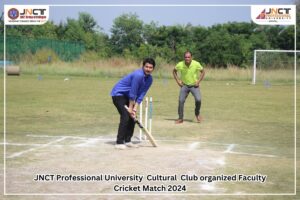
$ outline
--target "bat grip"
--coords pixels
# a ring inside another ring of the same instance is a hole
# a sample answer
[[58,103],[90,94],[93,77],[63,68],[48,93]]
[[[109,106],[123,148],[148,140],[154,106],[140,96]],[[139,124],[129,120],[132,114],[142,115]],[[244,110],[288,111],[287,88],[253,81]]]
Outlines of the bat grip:
[[[134,122],[141,128],[143,128],[142,124],[139,122],[137,118],[133,118]],[[124,105],[125,108],[128,112],[129,107],[126,105]],[[131,116],[130,115],[130,117],[131,117]]]

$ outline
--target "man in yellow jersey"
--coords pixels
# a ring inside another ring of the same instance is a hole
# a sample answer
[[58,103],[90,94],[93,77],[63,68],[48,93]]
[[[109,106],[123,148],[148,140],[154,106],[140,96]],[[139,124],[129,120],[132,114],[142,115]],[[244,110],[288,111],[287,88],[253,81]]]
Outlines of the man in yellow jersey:
[[[187,97],[190,92],[191,92],[195,99],[195,114],[197,122],[199,123],[202,121],[202,117],[200,115],[201,102],[200,83],[203,79],[205,74],[205,72],[201,64],[198,62],[192,59],[192,54],[189,50],[184,53],[184,61],[179,62],[176,66],[173,71],[173,75],[178,85],[181,87],[179,97],[178,113],[179,117],[174,123],[179,124],[183,123],[184,108],[184,104]],[[180,79],[178,76],[177,72],[181,73],[180,74]]]

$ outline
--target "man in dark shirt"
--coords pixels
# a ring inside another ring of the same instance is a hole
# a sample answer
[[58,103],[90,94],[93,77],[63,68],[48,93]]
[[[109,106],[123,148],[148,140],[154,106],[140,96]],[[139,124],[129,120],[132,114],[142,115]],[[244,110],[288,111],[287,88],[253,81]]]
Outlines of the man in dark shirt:
[[[130,141],[133,135],[135,123],[133,119],[136,117],[136,112],[139,104],[142,102],[145,95],[149,89],[153,81],[151,74],[155,67],[155,63],[154,59],[150,58],[143,59],[143,64],[142,68],[138,69],[121,79],[114,87],[111,92],[112,100],[120,115],[120,121],[118,131],[117,139],[115,147],[118,149],[125,149],[128,147],[138,147]],[[128,112],[124,106],[126,105],[129,107]]]

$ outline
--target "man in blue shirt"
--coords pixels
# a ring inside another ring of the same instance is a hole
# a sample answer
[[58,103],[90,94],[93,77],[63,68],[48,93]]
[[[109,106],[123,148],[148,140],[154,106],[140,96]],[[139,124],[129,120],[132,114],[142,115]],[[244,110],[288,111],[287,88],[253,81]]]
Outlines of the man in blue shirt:
[[[115,147],[118,149],[125,149],[128,147],[138,147],[130,141],[133,135],[135,123],[133,119],[136,117],[136,112],[139,104],[142,102],[145,95],[149,89],[153,81],[151,74],[155,67],[155,63],[154,59],[150,58],[143,59],[143,67],[134,71],[123,78],[114,86],[111,92],[112,100],[120,115],[120,121],[118,131],[117,139]],[[128,112],[124,107],[126,104],[129,107]]]

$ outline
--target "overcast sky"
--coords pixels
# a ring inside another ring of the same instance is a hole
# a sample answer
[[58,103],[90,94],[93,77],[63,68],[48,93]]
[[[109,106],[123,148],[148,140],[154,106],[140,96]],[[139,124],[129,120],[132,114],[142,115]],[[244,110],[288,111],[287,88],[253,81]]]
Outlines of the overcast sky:
[[[294,4],[294,0],[237,0],[233,1],[225,0],[207,0],[203,1],[189,0],[166,0],[162,1],[156,0],[143,0],[145,1],[137,0],[126,1],[116,0],[91,1],[75,0],[28,0],[24,1],[10,0],[4,0],[2,4],[8,4],[15,5],[22,4],[31,5],[50,4],[50,20],[54,21],[57,25],[60,22],[66,22],[67,17],[77,19],[79,12],[86,12],[91,14],[105,33],[110,34],[110,30],[114,19],[124,13],[136,13],[142,21],[149,24],[152,21],[156,22],[160,25],[174,25],[178,24],[183,25],[190,23],[193,25],[210,26],[221,23],[232,22],[251,22],[250,9],[250,5],[271,5]],[[118,5],[122,4],[122,6],[111,6],[107,7],[99,5]],[[192,6],[175,6],[173,5],[194,5]],[[149,6],[149,4],[156,5],[165,5],[163,6]],[[138,4],[142,6],[129,6],[134,4]],[[84,6],[93,4],[95,6]],[[3,11],[3,6],[1,6],[1,11]],[[73,6],[78,4],[81,6]],[[200,6],[195,6],[196,4]]]

